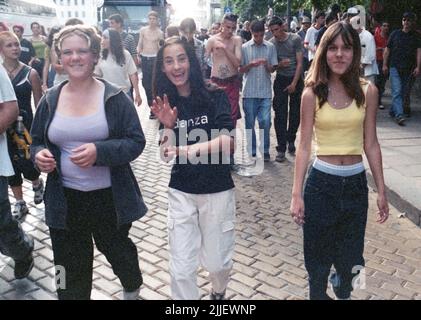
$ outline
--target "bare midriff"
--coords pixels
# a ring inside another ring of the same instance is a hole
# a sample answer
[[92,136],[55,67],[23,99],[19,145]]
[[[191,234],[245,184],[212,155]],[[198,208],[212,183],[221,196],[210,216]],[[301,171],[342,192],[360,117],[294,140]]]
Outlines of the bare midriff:
[[335,165],[343,166],[344,165],[351,165],[356,164],[362,162],[362,155],[318,155],[317,157],[321,160],[330,164]]

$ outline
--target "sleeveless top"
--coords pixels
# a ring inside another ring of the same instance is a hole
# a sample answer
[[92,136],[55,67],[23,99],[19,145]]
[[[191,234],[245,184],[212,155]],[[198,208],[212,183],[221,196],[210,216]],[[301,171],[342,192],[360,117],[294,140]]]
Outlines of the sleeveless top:
[[42,40],[35,40],[31,39],[31,41],[32,45],[35,50],[36,58],[44,60],[45,58],[45,49],[47,48],[47,44]]
[[[364,133],[364,124],[366,108],[365,104],[358,107],[356,103],[355,98],[347,108],[337,109],[332,107],[327,101],[319,108],[319,98],[316,98],[316,105],[314,126],[314,130],[316,146],[316,155],[362,155],[363,151]],[[365,95],[369,84],[361,84]]]
[[11,81],[16,95],[19,108],[19,112],[23,117],[23,119],[25,126],[29,131],[31,127],[33,119],[33,115],[31,103],[32,95],[32,85],[30,81],[30,75],[32,68],[26,65],[25,64],[21,70],[18,73]]

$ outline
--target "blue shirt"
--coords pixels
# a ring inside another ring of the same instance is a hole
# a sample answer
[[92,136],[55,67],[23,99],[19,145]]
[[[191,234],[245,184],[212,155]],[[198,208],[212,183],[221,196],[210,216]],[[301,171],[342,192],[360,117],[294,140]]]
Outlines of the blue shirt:
[[[259,65],[261,66],[251,68],[243,77],[243,98],[272,98],[272,90],[271,73],[269,73],[264,65]],[[265,59],[273,66],[278,64],[277,54],[275,46],[271,43],[264,40],[261,45],[257,45],[253,39],[242,45],[242,60],[241,65],[244,66],[257,59]]]

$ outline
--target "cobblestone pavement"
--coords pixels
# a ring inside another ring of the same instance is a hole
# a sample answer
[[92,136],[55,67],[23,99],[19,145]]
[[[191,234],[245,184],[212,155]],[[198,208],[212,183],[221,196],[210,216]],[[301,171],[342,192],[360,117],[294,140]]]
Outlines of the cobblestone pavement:
[[[289,215],[290,191],[292,187],[293,159],[289,156],[287,161],[280,164],[273,161],[266,165],[263,174],[253,177],[235,176],[237,204],[237,232],[232,279],[227,290],[227,298],[232,299],[307,299],[307,276],[303,263],[302,230],[294,224]],[[392,207],[390,220],[382,226],[375,222],[375,194],[370,190],[370,208],[365,250],[366,266],[366,288],[354,291],[353,299],[421,299],[421,230],[405,218],[398,218],[398,211]],[[166,226],[167,190],[170,167],[157,159],[157,121],[147,120],[148,112],[144,107],[140,113],[148,143],[142,156],[133,163],[133,168],[149,210],[146,216],[133,224],[130,235],[137,246],[144,280],[140,295],[141,299],[170,299],[168,264],[168,248]],[[35,206],[30,185],[25,181],[24,194],[31,213],[23,224],[23,229],[35,238],[35,266],[27,280],[13,280],[13,260],[0,255],[0,299],[55,299],[53,280],[54,272],[51,245],[48,228],[44,223],[43,205]],[[121,299],[121,285],[103,255],[95,251],[92,299]],[[200,270],[198,280],[203,299],[207,299],[210,286],[205,270]]]

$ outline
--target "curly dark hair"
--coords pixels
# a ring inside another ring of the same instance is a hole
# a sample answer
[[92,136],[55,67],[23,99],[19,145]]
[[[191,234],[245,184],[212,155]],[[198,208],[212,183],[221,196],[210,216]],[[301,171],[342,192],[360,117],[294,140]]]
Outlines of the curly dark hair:
[[126,63],[126,59],[124,53],[124,49],[121,36],[119,32],[113,29],[108,29],[103,32],[102,36],[105,37],[109,36],[108,37],[110,41],[110,48],[108,49],[103,49],[102,52],[102,59],[106,60],[108,56],[109,52],[113,55],[117,63],[121,66],[122,66]]
[[171,37],[166,39],[164,44],[158,52],[153,74],[153,93],[154,97],[158,96],[162,98],[165,93],[167,95],[172,106],[177,106],[179,95],[176,86],[171,82],[163,71],[163,64],[164,52],[167,47],[174,45],[179,45],[183,47],[187,55],[190,66],[189,79],[191,91],[191,95],[194,101],[198,101],[199,104],[208,104],[210,100],[209,89],[205,84],[202,74],[199,62],[191,45],[179,37]]

